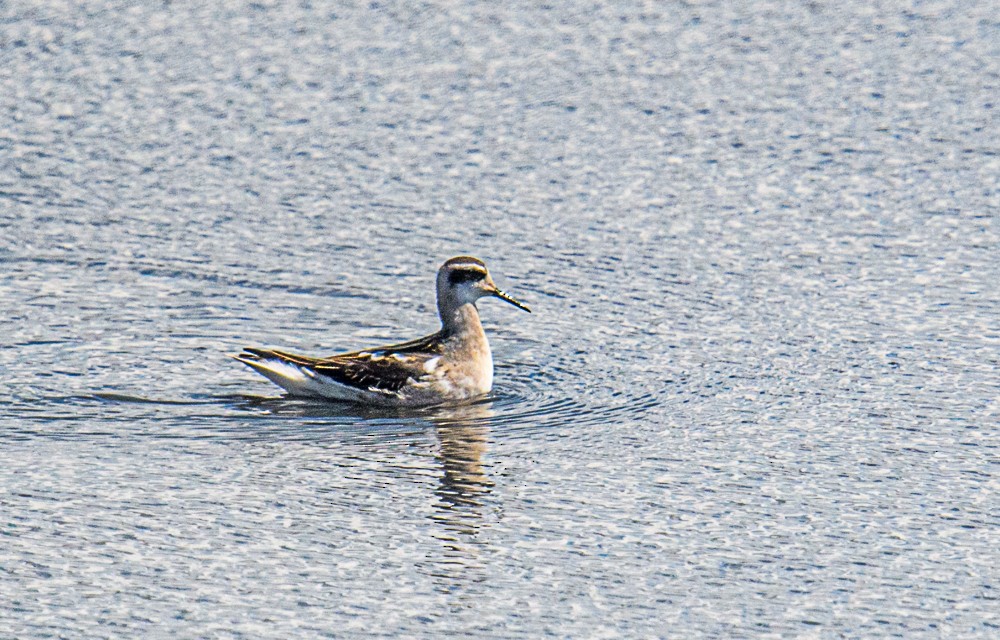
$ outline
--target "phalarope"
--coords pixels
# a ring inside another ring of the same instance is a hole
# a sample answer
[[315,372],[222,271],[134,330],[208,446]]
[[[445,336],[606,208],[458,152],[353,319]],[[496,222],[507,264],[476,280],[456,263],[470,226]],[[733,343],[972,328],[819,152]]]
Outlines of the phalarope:
[[478,314],[476,300],[488,296],[496,297],[530,313],[530,309],[498,288],[481,260],[466,255],[446,260],[437,273],[437,304],[442,327],[437,333],[413,341],[319,358],[314,358],[270,349],[248,348],[234,357],[292,394],[374,404],[413,406],[468,399],[488,393],[492,389],[493,373],[492,354]]

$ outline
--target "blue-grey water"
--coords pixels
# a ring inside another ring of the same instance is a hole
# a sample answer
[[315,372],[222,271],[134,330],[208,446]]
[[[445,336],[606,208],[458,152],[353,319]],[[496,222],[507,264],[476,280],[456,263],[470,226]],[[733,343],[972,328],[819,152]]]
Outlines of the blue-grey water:
[[[371,2],[0,2],[0,638],[745,638],[996,638],[1000,630],[1000,10],[997,2]],[[441,261],[464,252],[486,259],[501,286],[534,308],[531,316],[494,300],[479,304],[497,361],[495,390],[484,404],[393,413],[294,400],[226,356],[250,344],[320,355],[436,331],[433,276]]]

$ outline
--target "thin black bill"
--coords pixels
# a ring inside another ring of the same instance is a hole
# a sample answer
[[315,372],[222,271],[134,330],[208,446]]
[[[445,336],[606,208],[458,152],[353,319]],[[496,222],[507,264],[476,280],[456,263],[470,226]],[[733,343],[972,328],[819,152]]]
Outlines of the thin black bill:
[[525,311],[531,314],[531,310],[528,307],[509,295],[498,289],[496,289],[493,293],[494,296],[499,298],[511,304],[516,307]]

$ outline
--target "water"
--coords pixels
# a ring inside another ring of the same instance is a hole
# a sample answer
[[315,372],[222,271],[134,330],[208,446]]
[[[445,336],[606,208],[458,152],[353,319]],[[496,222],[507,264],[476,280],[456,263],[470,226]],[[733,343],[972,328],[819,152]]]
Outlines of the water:
[[[322,637],[996,637],[998,633],[1000,274],[998,93],[1000,34],[996,5],[933,1],[917,4],[675,3],[372,3],[5,3],[0,9],[0,372],[0,636],[13,638]],[[498,364],[494,394],[471,407],[399,413],[281,399],[274,387],[226,356],[249,344],[320,354],[422,335],[436,329],[432,277],[441,261],[463,252],[485,258],[501,286],[533,307],[532,316],[492,300],[480,305]]]

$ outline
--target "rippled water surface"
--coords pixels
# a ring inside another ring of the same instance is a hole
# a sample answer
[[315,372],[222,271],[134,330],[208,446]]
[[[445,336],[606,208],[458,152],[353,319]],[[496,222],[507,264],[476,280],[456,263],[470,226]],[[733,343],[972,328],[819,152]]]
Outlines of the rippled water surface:
[[[1000,632],[1000,373],[1000,121],[1000,24],[996,2],[842,3],[395,3],[34,3],[0,3],[0,636],[14,638],[721,637],[996,637]],[[491,299],[479,304],[498,364],[492,396],[470,406],[398,412],[292,400],[226,355],[256,344],[321,355],[436,331],[433,274],[443,260],[465,252],[484,258],[501,286],[534,307],[531,316]]]

